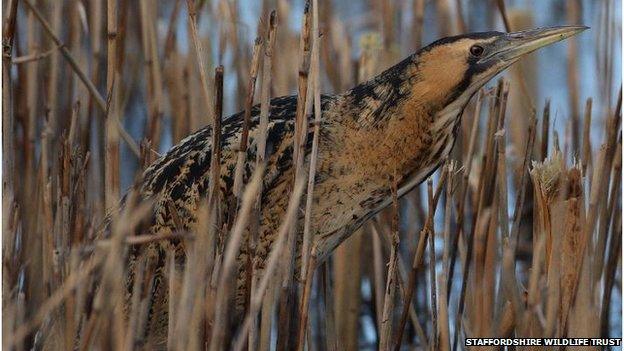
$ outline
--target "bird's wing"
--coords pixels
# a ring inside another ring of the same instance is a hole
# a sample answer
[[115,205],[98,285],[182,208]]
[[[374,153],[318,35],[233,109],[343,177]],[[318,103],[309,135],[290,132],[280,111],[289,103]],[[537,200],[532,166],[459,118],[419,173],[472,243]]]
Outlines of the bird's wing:
[[[157,207],[155,220],[165,226],[172,222],[171,204],[178,212],[178,216],[184,219],[194,220],[193,211],[197,205],[199,199],[204,198],[208,189],[212,147],[212,128],[207,126],[184,139],[144,171],[141,192],[144,197],[155,197]],[[266,160],[267,166],[264,178],[264,189],[270,189],[292,165],[292,149],[297,98],[295,95],[272,99],[267,130]],[[231,198],[236,162],[244,115],[241,111],[225,119],[222,124],[222,137],[221,188],[225,198]],[[255,169],[260,109],[260,105],[252,107],[246,167],[243,178],[246,183]],[[311,151],[312,137],[309,135],[306,147],[306,155]],[[322,101],[326,103],[332,97],[324,96]]]

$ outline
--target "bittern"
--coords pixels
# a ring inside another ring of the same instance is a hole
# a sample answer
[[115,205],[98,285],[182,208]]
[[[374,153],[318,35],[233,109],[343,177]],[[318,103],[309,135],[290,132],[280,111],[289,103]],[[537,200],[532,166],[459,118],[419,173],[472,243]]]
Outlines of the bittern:
[[[393,202],[389,177],[393,176],[398,186],[398,196],[402,196],[419,184],[437,169],[453,148],[463,110],[473,95],[492,78],[522,57],[540,48],[567,38],[588,28],[583,26],[561,26],[510,33],[494,32],[473,33],[440,39],[416,52],[377,76],[340,94],[321,96],[321,120],[311,221],[312,235],[319,263],[366,221]],[[140,190],[143,197],[152,199],[155,204],[151,234],[184,230],[193,231],[198,219],[198,210],[207,195],[210,178],[212,128],[208,126],[187,137],[145,170]],[[294,183],[293,145],[297,96],[287,96],[271,99],[268,127],[257,246],[253,258],[254,268],[262,270],[285,214]],[[223,196],[221,217],[227,219],[236,203],[233,193],[234,173],[244,116],[242,111],[223,120],[221,144],[222,152],[219,185]],[[259,138],[259,105],[251,110],[245,179],[249,179],[254,170]],[[167,284],[159,281],[153,289],[151,330],[161,328],[166,314]],[[243,243],[238,259],[237,305],[242,306],[246,288],[245,265],[248,253]],[[305,162],[309,164],[312,142],[305,145]],[[168,243],[159,250],[179,249],[179,245]],[[302,224],[297,236],[300,244],[303,231]],[[307,140],[311,141],[313,128],[308,128],[309,134]]]

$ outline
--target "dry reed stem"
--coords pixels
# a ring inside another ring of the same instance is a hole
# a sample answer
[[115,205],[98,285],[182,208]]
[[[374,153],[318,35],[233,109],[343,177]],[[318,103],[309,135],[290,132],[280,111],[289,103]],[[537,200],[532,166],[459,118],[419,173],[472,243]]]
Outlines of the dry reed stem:
[[[579,91],[578,64],[578,54],[577,43],[578,38],[573,37],[566,40],[567,48],[567,69],[568,95],[570,110],[572,151],[572,155],[579,155],[581,150],[581,141],[579,102]],[[567,17],[568,23],[581,23],[581,13],[580,11],[581,5],[579,0],[570,0],[566,2]]]
[[459,299],[459,305],[455,320],[455,331],[453,341],[453,350],[457,350],[457,345],[461,328],[463,314],[465,305],[467,285],[475,243],[475,233],[477,229],[478,220],[483,214],[483,209],[490,206],[493,194],[489,193],[486,189],[491,189],[495,180],[494,138],[499,122],[504,116],[504,109],[505,103],[503,99],[506,95],[504,92],[504,83],[500,79],[497,86],[495,101],[490,106],[488,121],[488,128],[484,148],[483,161],[481,169],[481,175],[477,193],[476,214],[473,220],[473,225],[468,237],[468,247],[462,273],[461,288]]
[[[263,46],[263,42],[261,38],[257,37],[254,43],[252,58],[252,63],[250,67],[249,78],[245,103],[245,108],[243,126],[236,165],[233,189],[233,193],[237,202],[236,207],[232,207],[232,212],[236,211],[239,205],[243,184],[243,173],[246,166],[249,128],[251,123],[251,111],[253,103],[259,64],[260,53]],[[251,222],[249,239],[246,240],[248,256],[247,263],[247,276],[250,281],[248,284],[246,303],[249,303],[251,290],[254,283],[254,272],[253,261],[257,240],[257,235],[256,224],[258,221],[257,216],[253,216]],[[257,194],[257,198],[261,198],[261,189]],[[230,218],[234,217],[234,213],[230,213]]]
[[157,150],[160,144],[161,122],[163,115],[163,108],[162,104],[163,96],[163,85],[161,71],[161,66],[159,61],[158,48],[155,18],[157,14],[157,4],[148,7],[146,0],[141,0],[139,4],[141,21],[143,52],[145,59],[145,75],[147,82],[147,103],[148,107],[147,130],[146,134]]
[[[570,315],[570,311],[577,311],[572,304],[574,298],[572,294],[574,278],[580,258],[579,241],[585,221],[584,195],[582,185],[582,172],[579,164],[575,164],[564,174],[563,187],[560,196],[560,201],[555,208],[553,218],[558,219],[563,218],[563,220],[555,220],[554,233],[562,233],[560,241],[562,242],[561,248],[560,271],[561,301],[554,300],[559,306],[558,324],[556,333],[557,337],[567,335],[564,326],[569,318],[573,317],[575,320],[579,320],[579,314]],[[582,289],[589,291],[591,287],[591,281],[585,280],[581,283]],[[592,315],[598,310],[593,306],[586,306]],[[580,316],[580,321],[586,317]]]
[[309,302],[314,272],[315,272],[317,264],[317,259],[316,246],[313,246],[308,260],[306,269],[307,275],[304,279],[303,290],[299,310],[299,314],[300,318],[297,341],[297,351],[303,351],[305,348],[305,340],[308,327]]
[[[393,207],[393,216],[390,237],[391,247],[387,273],[387,277],[383,301],[384,301],[380,327],[379,346],[379,350],[390,350],[392,346],[392,331],[393,317],[392,312],[394,308],[395,296],[398,274],[397,268],[399,252],[399,215],[398,192],[398,184],[395,173],[392,178],[391,190]],[[410,304],[406,300],[406,305]]]
[[74,57],[69,51],[65,45],[54,32],[51,26],[35,6],[31,4],[30,0],[21,0],[28,8],[43,27],[45,31],[59,48],[61,52],[80,79],[85,85],[96,101],[101,110],[106,111],[106,103],[97,90],[91,81],[81,69],[78,63]]
[[[26,208],[37,208],[39,190],[36,186],[37,181],[36,160],[36,152],[35,148],[37,128],[37,102],[39,98],[39,91],[36,85],[40,64],[36,62],[27,65],[23,68],[24,72],[23,81],[26,85],[23,94],[23,100],[26,106],[22,116],[24,150],[22,163],[23,173],[23,190],[21,196]],[[30,252],[23,251],[21,254],[24,261],[32,261],[26,267],[26,271],[31,275],[35,275],[37,267],[41,267],[41,239],[36,233],[37,220],[32,216],[24,216],[23,220],[25,232],[21,240],[31,243],[35,249]],[[31,10],[26,17],[26,24],[27,32],[25,44],[28,51],[37,50],[40,44],[35,28],[36,24],[36,18]],[[25,299],[35,301],[37,305],[43,300],[42,287],[39,280],[31,280],[24,285]],[[26,315],[32,313],[27,308]]]
[[[15,118],[12,95],[11,93],[13,86],[10,73],[11,69],[11,62],[13,55],[13,44],[16,24],[17,8],[17,0],[9,0],[5,5],[6,16],[4,20],[2,42],[3,47],[2,68],[2,125],[3,167],[3,195],[3,212],[5,215],[9,213],[8,209],[12,201],[14,185],[14,177],[13,173],[16,151],[13,137]],[[7,234],[6,227],[3,222],[3,233]]]
[[[177,297],[177,300],[169,300],[175,310],[174,315],[169,315],[169,323],[174,325],[168,327],[167,344],[174,349],[188,349],[192,347],[196,347],[202,337],[207,337],[206,334],[200,335],[207,331],[201,329],[201,319],[210,320],[213,316],[214,306],[204,306],[204,301],[211,302],[215,301],[215,294],[210,285],[211,279],[216,280],[216,273],[210,271],[210,267],[218,268],[214,258],[215,254],[214,244],[217,231],[212,226],[214,218],[209,215],[210,211],[208,200],[203,200],[198,210],[199,215],[196,229],[197,233],[196,239],[187,254],[186,262],[180,283],[181,289],[168,291],[171,296]],[[175,286],[178,273],[174,272],[169,277],[169,286]]]
[[445,37],[451,36],[456,34],[452,24],[451,17],[450,0],[440,0],[435,2],[436,10],[438,17],[438,32],[440,36]]
[[505,137],[506,131],[503,129],[499,129],[496,136],[497,150],[497,186],[499,217],[500,222],[499,223],[502,238],[507,238],[509,235],[509,220],[507,210],[508,197],[506,179],[507,181],[506,160],[505,147],[506,143]]
[[[212,123],[212,141],[209,188],[206,202],[199,207],[200,219],[196,230],[200,233],[199,239],[194,245],[188,259],[189,264],[184,273],[175,326],[172,334],[168,335],[167,343],[178,349],[199,349],[210,333],[209,322],[214,320],[216,314],[215,309],[220,307],[216,304],[204,303],[204,301],[216,301],[216,291],[215,284],[221,278],[218,274],[222,267],[222,247],[215,250],[215,244],[225,231],[221,226],[220,209],[222,195],[216,179],[220,179],[221,153],[221,125],[223,109],[223,67],[219,66],[215,68],[214,106],[212,108],[215,113]],[[203,282],[197,286],[197,281]]]
[[257,164],[265,163],[266,138],[266,134],[268,123],[270,107],[271,85],[271,76],[273,57],[273,53],[276,39],[277,21],[277,15],[276,11],[272,11],[269,16],[266,44],[264,54],[262,73],[261,98],[259,130],[259,136],[257,158]]
[[438,276],[438,284],[440,292],[439,308],[439,312],[440,319],[437,330],[439,346],[440,350],[450,350],[449,310],[448,312],[449,295],[448,288],[452,279],[451,266],[450,266],[452,242],[450,236],[453,196],[455,188],[454,178],[457,166],[455,161],[448,161],[444,170],[447,174],[447,178],[444,220],[444,229],[443,240],[444,244],[443,253],[443,274]]
[[514,257],[516,252],[519,238],[520,224],[526,196],[526,188],[528,181],[528,176],[529,164],[535,140],[535,136],[537,124],[537,120],[533,114],[530,118],[528,130],[528,140],[526,144],[523,160],[521,171],[522,173],[518,189],[516,193],[516,200],[514,209],[512,226],[510,234],[511,244]]
[[[300,45],[300,58],[298,76],[298,85],[295,121],[295,129],[293,143],[294,183],[298,183],[298,178],[305,177],[304,162],[307,133],[307,118],[306,114],[308,93],[308,79],[310,66],[311,46],[311,24],[310,1],[308,0],[305,4],[301,30]],[[289,306],[297,306],[297,292],[295,288],[294,275],[296,239],[298,229],[297,218],[290,228],[287,253],[283,258],[283,263],[287,270],[287,274],[283,276],[279,302],[280,306],[278,328],[279,333],[277,349],[281,351],[294,348],[295,336],[299,321],[296,315],[297,309],[290,309]]]
[[502,271],[501,274],[501,297],[507,300],[511,306],[509,313],[504,313],[498,320],[502,327],[503,323],[508,325],[506,329],[507,333],[501,333],[498,335],[506,335],[515,329],[518,323],[518,319],[524,309],[524,305],[520,296],[519,285],[516,277],[515,266],[515,254],[512,247],[511,239],[503,239]]
[[311,41],[310,66],[312,77],[311,81],[314,112],[314,130],[308,177],[304,223],[302,252],[301,271],[302,286],[304,287],[299,310],[300,317],[297,350],[303,350],[305,346],[305,337],[308,324],[309,299],[312,282],[317,265],[316,260],[316,251],[314,246],[310,250],[312,230],[311,225],[312,207],[318,150],[321,116],[320,86],[319,49],[319,27],[318,0],[312,0],[312,18]]
[[117,204],[120,189],[119,160],[119,134],[113,122],[118,118],[120,111],[118,110],[119,102],[119,93],[116,87],[119,83],[120,74],[119,73],[117,50],[118,45],[117,40],[118,39],[117,32],[118,25],[116,0],[107,0],[107,60],[106,83],[108,101],[107,102],[107,107],[103,109],[106,113],[105,132],[105,205],[107,212]]
[[[22,0],[40,23],[46,32],[58,47],[61,53],[87,89],[96,102],[98,106],[102,111],[106,112],[109,107],[106,101],[102,97],[93,83],[82,70],[76,60],[67,47],[54,32],[52,28],[35,6],[30,3],[30,0]],[[116,119],[115,127],[136,157],[140,156],[139,146],[136,143],[123,127],[120,121]]]
[[[497,195],[498,218],[500,231],[500,238],[504,241],[509,240],[509,232],[508,199],[507,186],[506,182],[507,178],[505,146],[505,130],[499,130],[499,133],[496,138],[497,146],[497,153],[498,157],[497,162],[497,187],[496,191]],[[505,318],[504,314],[506,311],[504,305],[506,300],[499,297],[505,296],[503,283],[498,286],[498,294],[499,298],[494,313],[494,318],[490,332],[492,335],[496,335],[497,331],[493,330],[499,326],[500,320]],[[501,264],[504,264],[504,248],[503,250],[503,257],[501,257]],[[504,271],[503,267],[501,274],[502,275]]]
[[295,178],[301,176],[303,171],[305,151],[305,143],[307,136],[307,120],[306,111],[308,92],[308,82],[310,67],[312,41],[311,38],[311,25],[310,0],[306,0],[302,22],[302,26],[300,44],[300,50],[301,54],[299,72],[297,102],[295,121],[295,133],[293,149],[293,158],[295,165]]
[[16,65],[28,63],[41,60],[47,58],[56,52],[60,47],[56,46],[43,52],[35,52],[25,55],[18,57],[13,58],[11,62],[14,65]]
[[[431,313],[431,327],[432,335],[430,338],[431,342],[430,345],[432,350],[438,350],[439,341],[438,336],[438,309],[437,304],[438,300],[437,293],[436,275],[435,271],[436,267],[435,238],[435,226],[433,220],[431,220],[428,235],[429,243],[428,247],[429,251],[429,260],[428,264],[429,270],[430,295]],[[428,204],[429,208],[434,208],[435,211],[436,204],[434,204],[432,180],[429,177],[427,184]]]
[[213,325],[214,329],[210,339],[210,350],[222,350],[225,333],[225,327],[227,323],[226,315],[228,308],[227,299],[230,291],[229,287],[234,276],[236,261],[241,243],[243,239],[243,235],[246,230],[251,211],[264,173],[264,168],[260,167],[255,172],[253,177],[246,187],[243,196],[240,210],[231,233],[229,235],[224,254],[223,267],[219,279],[219,289],[216,296],[215,302],[216,310]]
[[[273,51],[275,46],[277,23],[277,15],[275,11],[272,11],[269,16],[268,26],[266,36],[264,51],[262,74],[261,95],[259,124],[258,128],[259,132],[256,156],[256,167],[265,164],[266,141],[270,106],[271,75],[273,56]],[[271,321],[270,313],[272,310],[272,300],[267,293],[265,300],[262,316],[263,333],[260,338],[260,350],[267,350],[270,339]],[[261,212],[261,196],[259,195],[256,200],[255,209],[255,218],[252,219],[252,227],[251,231],[252,241],[257,235]],[[250,322],[248,343],[250,351],[256,346],[257,334],[257,321],[255,318]],[[254,291],[259,278],[258,273],[252,266],[252,278],[250,291]],[[260,184],[259,194],[262,194],[262,184]]]
[[540,160],[543,161],[548,157],[549,134],[550,122],[550,106],[551,102],[550,99],[547,99],[543,111],[542,120],[541,124],[542,128],[541,135],[541,145],[540,149],[541,151],[540,155]]
[[57,308],[58,308],[72,291],[87,278],[92,274],[95,269],[99,266],[104,257],[98,255],[84,263],[82,269],[75,272],[67,277],[63,283],[39,308],[36,314],[28,321],[22,324],[14,331],[7,344],[12,347],[19,343],[31,333],[49,315]]
[[168,280],[168,297],[170,302],[168,305],[168,322],[169,322],[167,330],[167,349],[173,349],[174,345],[174,340],[172,337],[175,332],[175,328],[178,323],[178,311],[176,302],[180,299],[178,292],[180,291],[181,283],[181,278],[175,263],[175,258],[173,254],[169,254],[167,258]]
[[[141,203],[138,207],[134,208],[139,195],[133,190],[128,196],[128,205],[120,215],[112,220],[111,229],[110,249],[106,252],[103,263],[101,283],[93,301],[93,314],[89,317],[93,324],[92,334],[97,338],[107,335],[113,338],[115,349],[123,349],[125,331],[127,327],[122,310],[125,296],[125,282],[126,270],[123,264],[127,258],[128,250],[123,247],[123,238],[135,230],[136,226],[151,213],[151,206],[147,203]],[[92,347],[91,341],[87,338],[82,342],[85,348]],[[105,316],[114,322],[109,325],[102,322]],[[93,342],[98,341],[96,338]]]
[[457,21],[456,22],[457,30],[458,34],[462,34],[467,32],[466,31],[467,27],[465,22],[464,19],[462,8],[462,4],[461,0],[456,0],[455,8],[456,12]]
[[[384,270],[383,251],[380,234],[376,228],[375,222],[370,227],[372,238],[373,262],[373,279],[374,291],[379,292],[384,290]],[[374,300],[375,311],[383,311],[383,295],[379,293],[375,295],[375,302]],[[381,314],[376,312],[376,321],[377,325],[381,325]]]
[[398,249],[398,240],[393,240],[394,242],[391,249],[386,285],[384,296],[384,302],[380,330],[380,340],[379,342],[381,350],[390,350],[391,346],[392,326],[392,311],[394,307],[394,302],[396,286],[396,276]]
[[[608,187],[612,164],[616,150],[616,145],[621,123],[622,93],[620,87],[620,92],[614,113],[610,118],[607,118],[605,126],[605,140],[603,144],[602,151],[604,157],[598,161],[596,167],[592,184],[589,204],[587,212],[587,220],[583,229],[580,246],[580,266],[582,266],[586,255],[585,251],[588,245],[589,239],[594,230],[598,217],[598,202],[604,192]],[[581,271],[579,268],[574,279],[573,288],[574,292],[572,296],[576,295],[578,284],[580,277]]]
[[[489,220],[484,231],[482,259],[477,259],[478,253],[475,257],[475,261],[478,265],[475,274],[475,282],[482,283],[476,290],[475,296],[481,296],[476,305],[482,310],[479,320],[478,335],[492,335],[495,331],[494,320],[496,316],[496,305],[490,302],[495,300],[495,278],[496,273],[498,245],[496,233],[498,227],[496,221],[500,220],[501,233],[503,238],[508,237],[508,225],[506,183],[505,130],[505,120],[509,95],[509,82],[504,82],[502,89],[502,95],[499,105],[496,130],[492,142],[496,155],[492,157],[493,166],[491,170],[492,180],[491,186],[495,190],[491,201],[492,211],[489,216]],[[495,213],[498,211],[499,217]]]
[[[93,98],[89,98],[88,111],[98,116],[93,120],[90,119],[91,123],[96,130],[89,138],[95,141],[95,145],[93,152],[94,157],[91,163],[90,175],[94,180],[93,189],[89,194],[89,200],[96,204],[93,212],[96,220],[99,221],[105,216],[105,210],[103,205],[105,202],[105,186],[104,182],[105,158],[105,113],[100,111]],[[104,39],[101,34],[106,30],[106,17],[101,15],[104,8],[104,0],[93,0],[90,12],[92,19],[90,31],[93,51],[92,56],[93,63],[92,78],[94,85],[101,86],[104,82],[105,77],[102,73],[106,70],[102,69],[106,59],[103,54],[103,45]],[[59,55],[53,55],[51,64],[59,62]],[[61,23],[59,26],[53,29],[60,31]],[[58,15],[60,23],[61,12]],[[85,131],[91,129],[85,127]],[[59,7],[58,12],[63,10]],[[55,80],[60,80],[60,76]]]
[[6,17],[4,18],[3,33],[3,55],[6,55],[2,58],[9,58],[10,55],[12,55],[12,49],[14,37],[16,26],[16,21],[18,0],[9,0],[6,5]]
[[534,254],[532,260],[527,289],[526,306],[523,315],[519,316],[520,320],[520,325],[518,329],[518,335],[524,337],[538,337],[539,331],[544,329],[544,323],[539,318],[539,302],[541,298],[539,287],[539,282],[544,263],[547,237],[543,232],[536,241],[534,245]]
[[[222,144],[221,142],[223,110],[223,83],[224,69],[221,65],[215,68],[215,96],[213,100],[215,104],[214,110],[215,114],[212,120],[212,143],[211,156],[210,175],[209,198],[208,202],[211,209],[211,216],[218,216],[221,200],[219,181],[221,174],[221,152]],[[214,228],[221,228],[220,218],[215,218]]]
[[[44,301],[30,320],[20,326],[13,334],[8,343],[11,347],[20,342],[32,332],[48,316],[63,303],[78,286],[93,273],[95,269],[106,263],[105,259],[108,260],[109,267],[114,266],[114,260],[105,254],[112,250],[109,249],[101,253],[96,253],[83,263],[82,269],[74,271],[66,277],[58,289],[53,292],[51,296]],[[133,212],[131,217],[129,213],[125,218],[129,229],[135,226],[146,216],[151,206],[148,204],[144,204],[135,210],[126,212]],[[108,272],[105,267],[104,272]]]
[[449,272],[449,280],[447,284],[447,305],[449,301],[452,289],[454,270],[457,256],[460,234],[463,234],[464,220],[465,219],[464,212],[465,205],[469,190],[469,176],[472,170],[473,162],[473,156],[475,149],[477,137],[482,104],[483,102],[483,90],[480,90],[477,96],[473,118],[473,123],[471,127],[468,150],[466,158],[463,163],[465,168],[463,174],[461,188],[462,191],[459,197],[457,228],[457,232],[453,240],[450,256]]
[[210,83],[207,78],[205,65],[203,59],[204,55],[202,46],[199,41],[197,23],[197,16],[195,0],[187,0],[187,8],[192,41],[194,49],[197,68],[199,75],[202,95],[205,105],[208,106],[207,121],[211,121],[215,118],[212,114],[211,108],[214,106],[214,102],[209,90]]
[[[609,196],[602,196],[601,209],[598,222],[599,226],[597,235],[592,252],[594,253],[593,264],[594,290],[596,284],[598,284],[602,276],[603,267],[605,267],[604,261],[607,245],[611,221],[614,215],[615,205],[618,195],[621,191],[621,156],[621,143],[618,143],[614,156],[612,170],[612,182]],[[608,187],[605,191],[609,191]]]
[[124,349],[131,351],[137,340],[137,332],[139,328],[140,312],[141,294],[141,290],[145,269],[144,261],[139,263],[136,267],[134,275],[136,277],[134,280],[132,289],[133,293],[131,297],[131,304],[126,333],[124,337],[125,340]]
[[[177,239],[192,239],[193,235],[187,232],[173,232],[169,233],[148,234],[129,236],[124,237],[124,244],[129,245],[143,245],[159,241]],[[95,247],[99,249],[108,249],[111,244],[110,240],[98,240]],[[84,247],[83,252],[87,252],[90,251],[88,247]]]
[[413,9],[414,13],[413,16],[412,29],[411,31],[413,34],[414,49],[417,50],[422,47],[422,36],[424,19],[425,5],[425,0],[413,0]]
[[167,33],[165,37],[164,52],[164,57],[163,62],[167,62],[175,52],[176,36],[175,31],[181,7],[182,1],[184,0],[175,0],[171,14],[169,18],[167,29]]
[[247,88],[247,92],[245,101],[243,125],[240,142],[237,153],[238,155],[235,171],[234,188],[233,192],[237,199],[240,199],[243,185],[243,171],[245,167],[246,155],[248,144],[248,139],[249,129],[251,122],[251,110],[253,106],[254,96],[259,65],[260,52],[263,46],[263,42],[261,38],[257,37],[254,44]]
[[297,214],[301,197],[305,184],[302,179],[295,186],[295,188],[291,196],[286,214],[285,220],[279,229],[277,238],[272,246],[271,251],[268,257],[263,274],[258,283],[256,289],[252,294],[250,307],[244,320],[238,336],[234,343],[233,349],[237,351],[242,351],[252,319],[255,319],[271,279],[273,278],[279,263],[287,242],[289,229]]
[[590,96],[586,102],[584,115],[583,126],[583,139],[582,150],[580,156],[582,166],[583,174],[587,175],[587,170],[588,166],[592,164],[591,145],[591,138],[590,140],[592,117],[592,110],[593,100]]
[[[426,334],[419,320],[415,310],[413,302],[409,307],[409,317],[411,322],[424,349],[428,349],[429,348]],[[397,274],[398,289],[399,296],[404,296],[406,291],[406,282],[408,274],[407,267],[401,255],[399,255],[397,263],[398,275]],[[384,282],[385,284],[383,269],[386,265],[383,261],[382,253],[380,252],[380,256],[378,266],[379,273],[374,273],[379,276],[379,284],[376,283],[375,291],[384,291]],[[374,221],[371,227],[373,237],[379,241],[382,230],[379,226],[378,221]],[[383,242],[386,250],[391,251],[392,244],[387,235],[383,237]],[[375,294],[379,296],[379,307],[377,311],[383,311],[383,296],[380,294]],[[381,325],[382,314],[377,313],[378,321],[377,320],[378,325]]]
[[[613,217],[611,225],[611,243],[605,267],[604,276],[605,276],[601,309],[600,314],[600,337],[605,338],[610,336],[610,329],[609,314],[611,310],[610,308],[612,301],[612,293],[616,279],[616,275],[618,270],[618,262],[620,259],[622,240],[622,220],[621,212],[617,211]],[[621,168],[618,169],[621,173]]]
[[[576,264],[575,260],[577,248],[576,243],[578,235],[578,231],[582,226],[577,223],[580,216],[575,212],[573,216],[569,216],[570,212],[575,210],[579,193],[575,188],[579,186],[580,178],[580,169],[575,167],[569,171],[565,168],[563,156],[559,151],[555,151],[550,158],[542,163],[534,163],[530,174],[534,184],[535,201],[534,240],[534,247],[539,247],[543,238],[545,250],[543,267],[533,267],[538,271],[543,269],[545,275],[547,289],[545,298],[546,302],[543,335],[549,337],[561,337],[563,331],[558,326],[565,324],[559,321],[566,318],[570,299],[568,281],[567,276],[573,275]],[[570,193],[566,194],[569,187]]]
[[439,316],[438,329],[436,332],[439,345],[438,344],[438,349],[442,351],[450,351],[450,344],[449,315],[447,301],[448,301],[446,287],[445,279],[444,274],[440,273],[438,276],[439,296],[438,314]]
[[510,32],[511,31],[511,27],[510,22],[508,18],[505,4],[504,0],[497,0],[497,5],[501,14],[506,31]]
[[325,322],[327,338],[326,339],[326,348],[331,351],[341,350],[341,340],[337,336],[335,331],[336,329],[335,314],[333,308],[329,308],[332,301],[334,301],[334,297],[332,293],[329,274],[329,263],[323,263],[322,277],[321,281],[323,286],[323,293],[326,304]]
[[318,0],[312,0],[312,40],[311,63],[312,81],[311,79],[313,97],[314,119],[313,137],[311,154],[309,160],[310,163],[306,196],[306,203],[304,219],[303,244],[302,249],[301,277],[304,281],[303,285],[305,286],[305,277],[307,276],[308,256],[309,247],[311,243],[311,219],[312,207],[318,150],[321,119],[320,82],[320,61],[319,54],[320,50],[318,8]]
[[[214,242],[220,242],[221,246],[217,248],[211,275],[211,281],[209,291],[210,301],[216,301],[212,304],[208,304],[205,313],[207,319],[214,327],[212,331],[205,327],[205,337],[210,336],[210,344],[212,349],[221,347],[224,338],[227,309],[224,298],[228,296],[228,288],[231,283],[229,273],[225,274],[230,267],[222,267],[225,263],[221,260],[225,257],[223,249],[225,241],[225,233],[228,229],[226,224],[222,223],[222,219],[220,215],[223,195],[219,183],[221,176],[222,132],[224,67],[220,65],[215,68],[214,83],[214,101],[212,124],[212,141],[209,188],[206,209],[208,217],[204,229],[208,231],[211,242],[203,243],[212,250]],[[189,301],[197,300],[196,304],[201,305],[200,295],[188,292]],[[195,317],[193,321],[198,325],[202,317],[199,313],[188,311]],[[238,245],[237,239],[229,235],[227,245]],[[192,338],[194,348],[200,347],[198,337]],[[200,267],[199,272],[195,273],[200,277],[204,275],[203,267]],[[225,284],[217,291],[218,282]],[[187,278],[192,280],[192,274],[187,274]],[[201,258],[197,257],[197,262],[201,265]],[[180,321],[179,330],[184,328]],[[187,320],[181,315],[179,320]],[[182,347],[182,343],[178,343],[178,348]],[[236,222],[240,220],[237,215]],[[218,320],[221,324],[215,324]],[[215,256],[209,255],[210,259]],[[221,304],[216,303],[218,300]]]
[[443,172],[437,186],[433,197],[433,201],[429,207],[426,221],[420,233],[418,244],[415,252],[407,285],[403,300],[403,308],[394,344],[394,350],[399,351],[402,343],[403,335],[409,312],[409,306],[411,305],[416,283],[418,269],[423,260],[428,238],[430,234],[437,205],[439,198],[446,180],[447,173]]

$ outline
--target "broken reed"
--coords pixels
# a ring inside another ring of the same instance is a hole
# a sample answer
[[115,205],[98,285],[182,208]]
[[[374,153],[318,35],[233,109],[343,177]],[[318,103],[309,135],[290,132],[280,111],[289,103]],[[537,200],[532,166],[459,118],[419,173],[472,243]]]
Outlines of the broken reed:
[[[262,136],[267,131],[269,99],[300,89],[298,135],[310,137],[318,144],[320,92],[339,92],[374,75],[421,45],[426,1],[413,1],[413,20],[406,29],[398,20],[401,7],[384,0],[369,14],[372,29],[383,28],[382,34],[366,34],[358,46],[331,2],[308,2],[301,35],[284,24],[294,11],[282,3],[273,13],[271,3],[265,0],[255,43],[241,35],[240,10],[234,3],[178,0],[167,6],[145,1],[54,2],[46,6],[32,0],[7,0],[3,28],[3,163],[4,171],[3,224],[3,347],[9,349],[132,349],[152,347],[156,341],[145,338],[147,296],[157,273],[153,264],[142,259],[130,268],[125,263],[131,249],[172,238],[187,242],[187,264],[179,266],[170,253],[162,264],[169,292],[167,348],[179,350],[216,349],[347,349],[374,348],[461,349],[462,337],[487,336],[546,337],[611,336],[609,318],[614,312],[613,287],[619,285],[621,236],[621,98],[611,103],[614,25],[609,13],[614,1],[600,3],[599,79],[606,88],[602,96],[588,99],[581,119],[578,78],[570,74],[571,133],[559,133],[552,123],[550,101],[538,115],[534,105],[543,98],[532,95],[530,74],[524,82],[522,65],[512,76],[521,86],[501,82],[481,91],[466,109],[455,155],[422,188],[403,197],[355,233],[325,262],[317,263],[308,219],[313,203],[314,155],[309,163],[298,162],[299,178],[263,272],[247,265],[251,288],[240,324],[232,330],[226,322],[232,315],[227,293],[233,291],[233,259],[247,227],[257,229],[264,160],[260,151],[255,175],[247,184],[237,181],[238,210],[232,223],[218,224],[210,213],[219,201],[205,201],[196,233],[177,232],[149,236],[140,230],[151,204],[139,201],[133,188],[126,194],[126,206],[118,210],[122,169],[133,162],[144,168],[156,158],[167,133],[175,143],[204,124],[217,124],[226,105],[249,112],[252,103],[260,103]],[[448,0],[435,3],[442,32],[452,34],[467,25],[469,14],[450,12]],[[292,277],[292,237],[299,213],[304,213],[304,250],[300,277]],[[128,108],[138,104],[145,113],[141,149],[126,130]],[[485,17],[502,16],[510,29],[533,14],[515,12],[500,1]],[[220,83],[223,76],[236,78],[237,94],[227,94]],[[98,235],[105,213],[110,213],[111,233],[105,239]],[[189,28],[189,51],[182,52],[179,23]],[[234,60],[213,78],[210,72],[230,52]],[[126,296],[125,275],[136,276],[132,296]],[[566,8],[568,18],[579,18],[577,3]],[[361,46],[361,58],[354,64],[351,54]],[[205,21],[216,25],[208,33],[200,24]],[[568,61],[568,72],[577,72],[576,61]],[[525,93],[522,104],[507,103]],[[364,319],[372,321],[372,328],[362,328]],[[602,141],[593,128],[604,128]],[[225,195],[210,191],[213,200]],[[241,156],[247,146],[241,138]],[[388,186],[397,192],[390,176]]]

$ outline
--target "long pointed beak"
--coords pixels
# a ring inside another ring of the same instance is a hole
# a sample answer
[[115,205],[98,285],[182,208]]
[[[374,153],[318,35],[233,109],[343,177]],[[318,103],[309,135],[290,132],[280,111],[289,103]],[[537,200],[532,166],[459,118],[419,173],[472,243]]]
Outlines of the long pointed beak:
[[502,38],[498,50],[486,58],[504,64],[510,64],[516,61],[521,57],[540,48],[565,39],[577,34],[590,28],[585,26],[557,26],[509,33]]

